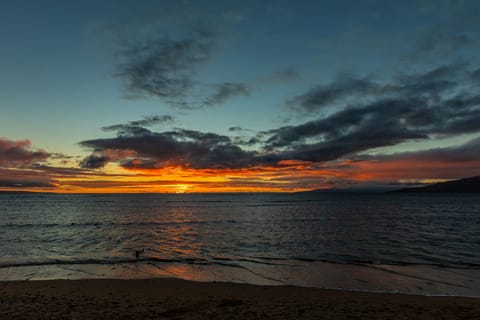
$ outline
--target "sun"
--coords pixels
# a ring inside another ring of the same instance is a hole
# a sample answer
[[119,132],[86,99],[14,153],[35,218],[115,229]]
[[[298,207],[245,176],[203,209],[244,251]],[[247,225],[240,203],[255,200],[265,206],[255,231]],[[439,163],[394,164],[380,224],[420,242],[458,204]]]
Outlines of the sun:
[[188,185],[182,184],[178,184],[174,186],[176,187],[175,193],[180,194],[186,193],[188,190],[190,186]]

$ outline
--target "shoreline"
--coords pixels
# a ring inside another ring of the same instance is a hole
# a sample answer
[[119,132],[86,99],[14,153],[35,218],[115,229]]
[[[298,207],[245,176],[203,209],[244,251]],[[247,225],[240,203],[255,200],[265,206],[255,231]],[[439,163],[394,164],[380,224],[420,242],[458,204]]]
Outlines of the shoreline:
[[274,286],[293,285],[291,286],[344,290],[356,292],[389,293],[439,297],[469,297],[480,298],[480,269],[465,269],[443,268],[425,265],[409,266],[348,264],[325,262],[303,262],[299,261],[280,264],[261,264],[243,261],[235,261],[230,264],[224,263],[197,264],[192,263],[138,261],[134,263],[95,264],[62,264],[23,266],[6,268],[0,268],[0,281],[14,281],[31,280],[35,281],[50,280],[119,279],[138,279],[173,278],[207,283],[219,282]]
[[198,282],[172,278],[155,278],[151,279],[93,279],[71,280],[0,281],[0,319],[22,318],[27,319],[89,319],[93,317],[116,319],[130,318],[177,319],[216,319],[220,318],[239,319],[308,319],[312,318],[341,319],[361,318],[372,319],[403,319],[407,318],[438,319],[467,319],[480,318],[480,298],[448,296],[423,296],[408,294],[361,292],[357,291],[291,286],[269,286],[223,282]]

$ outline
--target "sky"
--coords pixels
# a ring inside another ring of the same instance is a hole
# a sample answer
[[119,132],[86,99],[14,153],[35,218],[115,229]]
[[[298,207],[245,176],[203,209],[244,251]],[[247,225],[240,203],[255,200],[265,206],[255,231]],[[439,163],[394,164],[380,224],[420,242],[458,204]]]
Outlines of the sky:
[[288,192],[316,189],[384,190],[480,175],[480,3],[476,1],[345,1],[50,1],[0,0],[0,163],[0,190],[35,191],[66,193],[143,192]]

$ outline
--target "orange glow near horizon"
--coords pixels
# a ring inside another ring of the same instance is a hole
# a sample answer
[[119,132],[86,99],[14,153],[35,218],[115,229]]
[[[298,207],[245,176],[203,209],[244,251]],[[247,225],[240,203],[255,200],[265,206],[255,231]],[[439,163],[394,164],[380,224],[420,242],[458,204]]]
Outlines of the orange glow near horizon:
[[[213,193],[240,192],[295,192],[316,189],[326,189],[336,187],[341,187],[345,183],[353,183],[359,185],[372,182],[384,182],[388,183],[405,181],[414,182],[442,181],[457,178],[466,177],[480,167],[480,160],[469,162],[443,162],[433,159],[370,160],[358,161],[342,160],[319,164],[301,161],[283,161],[274,166],[263,166],[235,169],[197,169],[171,166],[162,168],[146,169],[133,168],[125,169],[115,165],[109,166],[101,170],[83,171],[77,174],[67,174],[60,171],[50,173],[48,177],[52,180],[50,187],[5,187],[0,190],[64,193]],[[24,171],[25,176],[34,177],[35,171]],[[45,173],[37,172],[38,177],[43,177]],[[14,174],[21,174],[21,169]]]

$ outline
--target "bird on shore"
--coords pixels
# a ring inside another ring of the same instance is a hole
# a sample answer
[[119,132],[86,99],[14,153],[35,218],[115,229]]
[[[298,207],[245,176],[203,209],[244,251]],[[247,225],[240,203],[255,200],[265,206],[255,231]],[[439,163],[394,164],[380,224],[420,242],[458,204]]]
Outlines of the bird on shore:
[[144,253],[144,249],[140,250],[136,250],[135,252],[135,255],[136,259],[139,259],[139,257],[141,253]]

